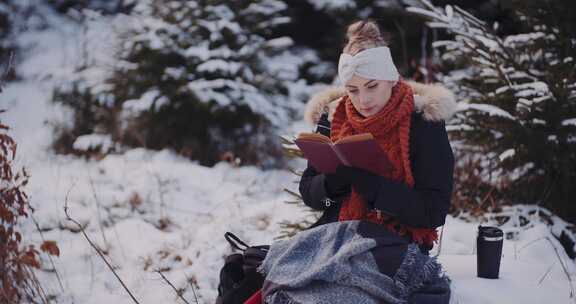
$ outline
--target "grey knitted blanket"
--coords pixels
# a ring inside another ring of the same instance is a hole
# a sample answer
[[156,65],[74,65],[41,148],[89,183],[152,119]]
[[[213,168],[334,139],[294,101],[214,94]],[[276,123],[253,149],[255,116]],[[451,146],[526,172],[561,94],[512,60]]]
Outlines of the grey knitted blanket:
[[[384,303],[412,303],[412,295],[428,286],[435,286],[434,293],[438,293],[438,285],[443,294],[441,302],[423,301],[427,303],[447,303],[449,296],[449,279],[441,273],[441,267],[436,260],[420,252],[418,246],[378,225],[363,221],[347,221],[327,224],[302,232],[290,239],[274,242],[258,271],[266,276],[262,292],[265,303],[278,304],[339,303],[369,304]],[[421,293],[418,298],[422,300]]]

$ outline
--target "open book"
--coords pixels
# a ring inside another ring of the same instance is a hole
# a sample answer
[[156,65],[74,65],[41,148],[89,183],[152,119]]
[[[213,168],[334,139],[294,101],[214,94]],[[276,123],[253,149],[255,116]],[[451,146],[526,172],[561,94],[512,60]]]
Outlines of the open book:
[[393,168],[388,158],[370,133],[364,133],[345,137],[333,143],[329,137],[316,133],[301,133],[295,141],[296,144],[315,169],[322,173],[334,173],[339,165],[344,165],[364,169],[377,174],[382,175]]

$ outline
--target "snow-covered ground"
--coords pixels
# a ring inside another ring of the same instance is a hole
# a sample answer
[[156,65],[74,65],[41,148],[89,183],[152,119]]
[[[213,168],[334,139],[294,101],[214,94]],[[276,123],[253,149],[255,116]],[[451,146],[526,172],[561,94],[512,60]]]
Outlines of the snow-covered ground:
[[[27,166],[32,176],[27,191],[36,210],[34,216],[43,232],[41,236],[30,219],[24,222],[25,239],[37,242],[42,239],[57,241],[62,254],[53,260],[62,282],[61,288],[54,271],[37,271],[46,293],[57,295],[58,303],[131,303],[131,299],[80,233],[74,232],[75,226],[66,219],[63,208],[67,201],[71,217],[86,225],[90,237],[108,254],[108,258],[140,303],[183,303],[155,271],[159,268],[176,287],[186,289],[183,295],[189,302],[194,303],[193,286],[200,303],[212,303],[216,296],[219,269],[231,249],[223,238],[223,233],[230,230],[251,244],[267,244],[280,234],[279,222],[286,220],[293,221],[310,215],[301,208],[283,202],[290,197],[282,188],[295,189],[294,176],[288,171],[264,171],[251,167],[236,168],[224,163],[211,168],[203,167],[167,151],[154,152],[141,149],[131,150],[122,155],[111,155],[99,161],[87,161],[73,157],[53,155],[47,148],[51,140],[50,123],[67,118],[65,111],[49,103],[52,86],[65,78],[75,62],[81,30],[62,23],[60,28],[23,35],[20,42],[27,47],[26,60],[18,67],[24,81],[10,84],[0,96],[0,106],[9,110],[2,117],[2,121],[13,127],[12,133],[19,144],[18,164]],[[439,259],[452,279],[453,295],[452,303],[480,304],[521,303],[575,303],[570,294],[573,288],[563,268],[562,263],[572,278],[576,277],[575,261],[569,259],[544,225],[537,225],[521,232],[516,240],[505,240],[500,279],[495,280],[476,278],[475,234],[478,224],[447,217]],[[47,257],[43,256],[43,264],[47,270],[52,268]]]

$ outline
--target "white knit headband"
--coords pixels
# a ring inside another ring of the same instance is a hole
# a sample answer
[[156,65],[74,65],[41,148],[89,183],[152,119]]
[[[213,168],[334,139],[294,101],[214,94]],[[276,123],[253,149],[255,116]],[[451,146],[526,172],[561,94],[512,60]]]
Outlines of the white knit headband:
[[384,46],[382,47],[370,48],[362,51],[353,56],[342,52],[339,59],[338,72],[340,81],[345,84],[352,78],[354,74],[369,79],[396,81],[400,78],[391,56],[390,49]]

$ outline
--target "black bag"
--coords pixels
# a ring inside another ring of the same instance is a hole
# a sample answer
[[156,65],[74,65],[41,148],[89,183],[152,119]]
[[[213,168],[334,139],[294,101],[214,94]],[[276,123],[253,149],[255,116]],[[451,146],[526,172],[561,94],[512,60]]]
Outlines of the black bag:
[[242,251],[241,253],[232,254],[225,258],[225,263],[220,272],[220,282],[218,288],[218,296],[216,300],[216,304],[242,304],[262,287],[264,276],[256,271],[266,256],[270,246],[266,245],[254,246],[249,246],[232,233],[226,232],[224,236],[233,248]]

